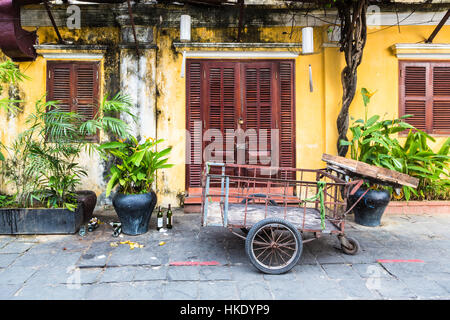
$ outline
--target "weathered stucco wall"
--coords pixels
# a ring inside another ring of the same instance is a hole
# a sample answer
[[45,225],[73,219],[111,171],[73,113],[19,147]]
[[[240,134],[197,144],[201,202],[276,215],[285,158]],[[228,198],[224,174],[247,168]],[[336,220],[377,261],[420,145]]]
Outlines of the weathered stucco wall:
[[[4,111],[0,114],[1,136],[2,142],[7,146],[11,144],[20,132],[24,131],[27,127],[25,122],[28,115],[34,111],[35,103],[38,99],[45,98],[46,88],[47,59],[43,59],[42,55],[39,55],[35,61],[18,63],[20,70],[30,78],[17,85],[20,97],[23,101],[20,112],[16,116],[10,115],[6,115]],[[118,52],[115,48],[118,42],[118,28],[87,28],[82,30],[68,30],[64,28],[60,28],[60,32],[64,39],[71,41],[76,44],[101,44],[110,45],[111,47],[100,61],[100,97],[107,93],[116,93],[119,89]],[[87,170],[88,176],[83,178],[81,188],[95,191],[99,195],[105,190],[105,168],[108,165],[96,154],[83,153],[80,157],[79,162]],[[38,29],[39,44],[56,42],[56,35],[53,28],[48,27],[43,27]],[[102,132],[100,134],[100,140],[107,139]],[[53,50],[54,54],[65,50]],[[71,60],[81,60],[79,59],[68,59]],[[84,53],[79,50],[78,53]],[[59,58],[56,60],[65,60]]]
[[[153,43],[158,47],[144,49],[139,69],[136,63],[133,48],[120,49],[120,27],[86,27],[81,30],[69,30],[60,27],[63,38],[71,40],[76,44],[101,44],[110,46],[101,61],[103,66],[101,87],[102,93],[115,93],[121,88],[127,91],[130,87],[139,86],[136,104],[139,121],[133,131],[142,137],[154,136],[165,140],[164,145],[173,147],[169,162],[176,164],[173,168],[160,172],[157,186],[160,204],[177,206],[178,196],[185,191],[185,163],[186,115],[185,78],[181,76],[183,49],[174,49],[173,42],[179,39],[179,28],[155,25],[153,29]],[[326,25],[314,28],[315,54],[298,56],[295,60],[296,128],[296,159],[298,167],[309,168],[322,167],[321,156],[324,152],[335,154],[337,137],[336,120],[340,108],[341,90],[340,73],[344,65],[343,58],[337,47],[324,46]],[[398,60],[389,47],[397,43],[419,43],[430,35],[435,26],[370,27],[363,62],[359,68],[357,94],[349,112],[356,118],[363,117],[364,110],[359,91],[363,86],[372,91],[378,90],[369,107],[369,114],[379,114],[388,118],[398,117]],[[33,102],[45,93],[46,62],[40,55],[36,61],[20,63],[20,69],[31,78],[19,86],[20,97],[27,101],[23,110],[14,118],[1,113],[0,122],[3,142],[7,144],[24,128],[24,119],[33,109]],[[246,28],[242,42],[300,42],[301,27],[296,27],[291,38],[291,27],[261,26]],[[82,156],[82,162],[89,170],[89,177],[83,180],[83,189],[92,189],[99,195],[104,191],[107,165],[97,158]],[[192,33],[192,42],[231,42],[237,37],[237,27],[197,27],[193,26]],[[56,43],[56,35],[51,27],[39,27],[38,32],[40,43]],[[434,40],[435,43],[450,43],[450,26],[445,26]],[[247,51],[274,51],[266,48],[243,48],[205,49],[200,50]],[[309,82],[309,65],[311,65],[314,90],[310,93]],[[436,145],[441,145],[445,137],[437,137]],[[297,49],[276,49],[282,51],[300,51]]]

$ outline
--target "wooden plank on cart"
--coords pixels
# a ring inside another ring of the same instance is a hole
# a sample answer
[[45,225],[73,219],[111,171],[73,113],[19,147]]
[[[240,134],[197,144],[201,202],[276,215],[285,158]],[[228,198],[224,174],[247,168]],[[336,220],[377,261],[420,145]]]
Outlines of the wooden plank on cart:
[[384,182],[391,183],[399,185],[409,186],[414,188],[418,187],[419,179],[410,176],[396,171],[367,164],[363,162],[338,156],[329,155],[324,153],[322,156],[322,160],[328,164],[333,165],[340,168],[351,172],[361,176],[378,180]]

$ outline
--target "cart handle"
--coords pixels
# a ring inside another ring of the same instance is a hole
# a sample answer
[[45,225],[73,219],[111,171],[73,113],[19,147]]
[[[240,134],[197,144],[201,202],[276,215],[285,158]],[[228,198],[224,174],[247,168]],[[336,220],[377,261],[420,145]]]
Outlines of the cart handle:
[[354,208],[361,200],[367,193],[370,189],[367,189],[358,199],[345,213],[344,211],[344,216]]

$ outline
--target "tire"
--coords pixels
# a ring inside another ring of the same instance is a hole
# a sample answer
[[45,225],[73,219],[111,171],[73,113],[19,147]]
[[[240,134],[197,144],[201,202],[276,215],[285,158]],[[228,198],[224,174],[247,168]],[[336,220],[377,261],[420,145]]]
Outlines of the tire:
[[[266,195],[264,194],[253,194],[249,196],[252,196],[258,198],[266,198]],[[275,206],[277,206],[277,204],[274,200],[270,199],[268,205]],[[249,230],[248,228],[240,228],[241,231],[246,235],[248,234]],[[245,204],[246,203],[246,199],[243,199],[241,202],[241,204]],[[252,203],[250,202],[255,200],[254,199],[250,200],[249,203]]]
[[[281,219],[275,218],[269,218],[261,221],[254,225],[250,230],[246,238],[245,245],[246,253],[254,267],[262,272],[276,275],[285,273],[292,269],[298,262],[301,256],[303,247],[302,237],[299,231],[291,223]],[[272,258],[274,263],[272,265]],[[278,262],[276,265],[275,260]],[[282,245],[283,249],[280,248]]]
[[360,248],[360,246],[357,240],[353,238],[349,237],[346,237],[347,241],[352,245],[352,248],[345,247],[341,242],[341,247],[344,253],[348,255],[355,255],[359,252]]

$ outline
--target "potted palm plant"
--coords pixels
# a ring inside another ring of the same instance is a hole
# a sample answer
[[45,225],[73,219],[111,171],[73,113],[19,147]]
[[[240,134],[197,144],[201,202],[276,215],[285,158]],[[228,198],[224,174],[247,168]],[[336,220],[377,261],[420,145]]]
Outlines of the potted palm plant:
[[[94,141],[90,141],[90,138],[97,136],[99,130],[100,130],[109,135],[111,139],[116,139],[125,137],[129,137],[129,128],[127,123],[113,115],[118,114],[127,114],[135,121],[135,117],[131,111],[132,103],[130,97],[119,92],[111,98],[106,94],[99,105],[97,112],[92,119],[82,121],[79,127],[79,133],[83,138],[84,146],[88,149],[89,153],[97,152],[99,144]],[[92,217],[97,201],[96,193],[90,190],[77,190],[75,193],[78,200],[82,203],[84,212],[84,220],[87,221]]]
[[137,235],[142,234],[148,231],[148,224],[152,213],[157,201],[157,196],[153,189],[157,170],[174,166],[167,163],[168,159],[166,156],[171,152],[171,146],[160,151],[156,150],[157,145],[164,140],[156,140],[149,138],[141,143],[134,137],[130,137],[129,139],[110,142],[105,143],[99,146],[99,150],[103,152],[105,156],[112,157],[115,163],[111,168],[110,174],[110,178],[107,185],[106,196],[109,196],[114,188],[119,188],[113,197],[113,205],[121,223],[122,232],[129,235]]
[[[86,139],[101,130],[111,136],[122,137],[128,135],[128,127],[126,123],[111,115],[118,112],[130,113],[131,102],[128,97],[119,93],[110,100],[106,95],[99,107],[99,111],[92,120],[87,121],[77,113],[59,110],[59,101],[45,101],[44,97],[35,103],[35,110],[26,119],[27,128],[10,145],[6,146],[0,143],[1,180],[8,188],[8,194],[0,195],[0,234],[32,234],[75,233],[83,221],[89,219],[95,206],[97,196],[91,191],[77,191],[77,187],[81,184],[81,179],[87,172],[79,165],[78,158],[83,150],[94,150],[97,145]],[[10,61],[0,63],[0,94],[4,85],[13,85],[28,78]],[[0,100],[0,108],[15,114],[23,101],[5,98]]]
[[75,233],[83,221],[83,209],[74,192],[81,179],[86,173],[75,160],[81,150],[81,144],[77,143],[80,138],[77,125],[80,119],[78,115],[74,113],[60,111],[55,102],[45,102],[41,99],[37,101],[34,112],[28,116],[26,121],[27,127],[13,142],[11,146],[5,147],[7,157],[2,162],[2,176],[7,185],[14,191],[6,203],[0,203],[2,219],[0,225],[0,234],[34,234]]

